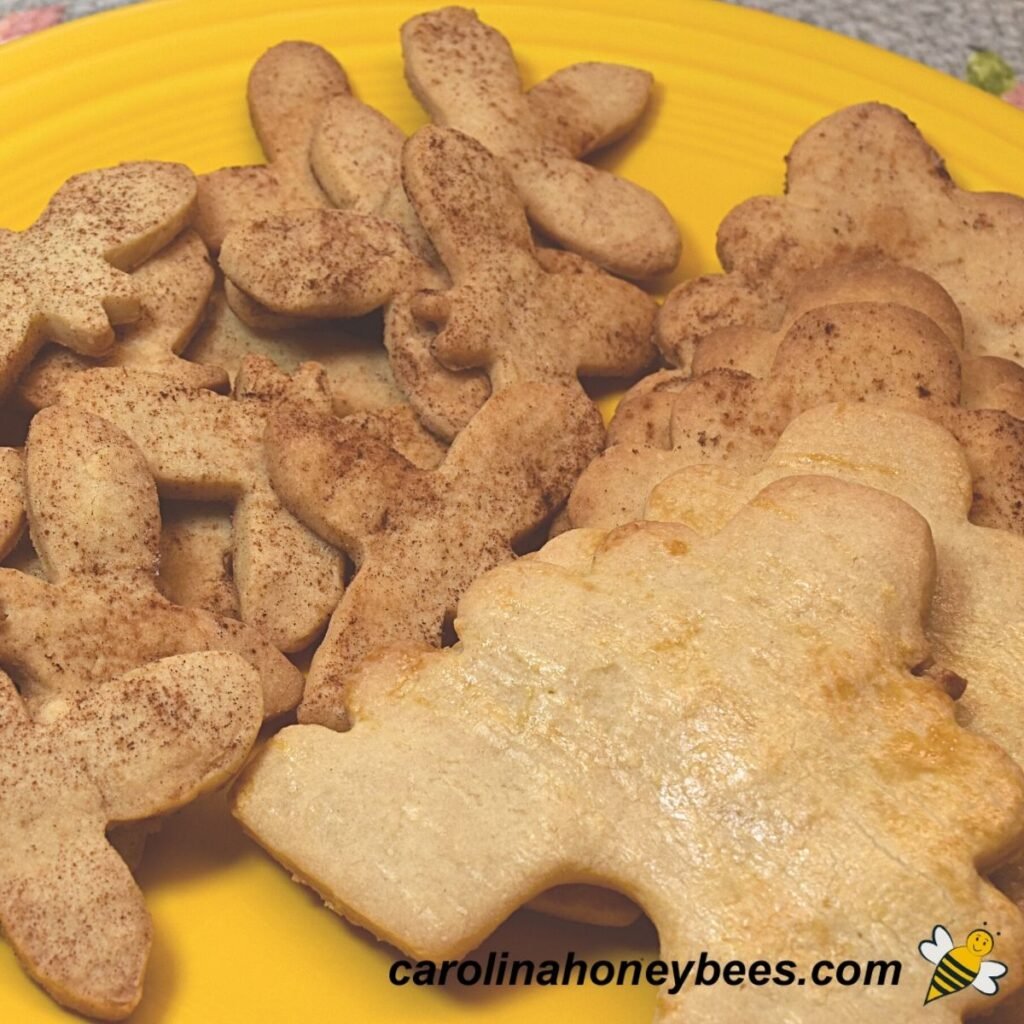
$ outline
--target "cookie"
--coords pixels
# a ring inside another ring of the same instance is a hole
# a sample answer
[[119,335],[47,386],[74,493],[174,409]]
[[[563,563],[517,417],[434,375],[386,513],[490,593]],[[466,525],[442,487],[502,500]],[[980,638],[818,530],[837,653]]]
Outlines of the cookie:
[[20,691],[33,715],[74,693],[87,691],[107,680],[168,656],[210,650],[232,651],[258,670],[267,716],[277,715],[295,706],[302,694],[302,676],[259,632],[241,623],[171,604],[157,590],[160,517],[153,479],[140,452],[123,433],[107,421],[80,411],[55,405],[38,413],[32,421],[25,453],[25,502],[32,541],[42,563],[46,581],[10,568],[0,569],[0,599],[5,613],[0,626],[0,660],[17,671]]
[[23,471],[21,455],[17,450],[9,448],[0,448],[0,560],[5,559],[15,547],[22,536],[26,522],[24,504],[22,479]]
[[[402,186],[401,155],[406,135],[383,114],[350,94],[338,94],[327,103],[317,125],[310,149],[310,164],[321,187],[336,207],[383,217],[401,227],[413,251],[443,272],[429,238],[423,231]],[[535,129],[551,147],[582,157],[622,138],[644,114],[653,82],[649,73],[621,65],[591,62],[560,69],[524,93]]]
[[584,473],[568,505],[570,525],[615,525],[640,518],[645,494],[672,469],[698,463],[757,469],[789,422],[802,411],[834,401],[859,401],[905,407],[945,425],[964,447],[973,474],[975,495],[971,522],[1023,532],[1022,499],[1024,484],[1024,422],[1000,410],[962,409],[959,355],[941,328],[927,316],[898,304],[850,303],[833,305],[805,313],[795,321],[780,344],[768,376],[759,379],[735,370],[714,370],[692,378],[679,371],[664,371],[642,383],[622,400],[609,429],[610,448]]
[[[234,504],[232,567],[242,621],[256,628],[282,651],[299,651],[321,631],[343,590],[342,556],[299,523],[280,503],[268,480],[262,444],[263,431],[274,396],[267,392],[266,377],[279,386],[286,378],[270,363],[250,356],[245,365],[264,381],[245,398],[248,385],[244,371],[234,381],[239,399],[175,384],[157,375],[123,369],[95,369],[74,375],[59,389],[61,406],[90,410],[120,427],[140,449],[163,497]],[[317,376],[305,376],[304,399],[326,412],[331,406],[322,379]]]
[[302,318],[358,316],[387,304],[384,339],[394,380],[427,425],[441,436],[451,439],[487,399],[489,384],[480,372],[455,372],[443,366],[431,352],[432,331],[425,331],[405,304],[398,306],[392,301],[405,290],[441,286],[444,282],[438,271],[409,247],[404,231],[388,219],[345,211],[312,210],[265,219],[232,232],[225,241],[220,259],[233,312],[246,322],[262,324],[270,331],[305,329]]
[[1009,532],[976,526],[966,519],[973,498],[971,476],[964,450],[945,428],[904,410],[852,404],[822,406],[801,414],[788,425],[761,469],[749,475],[718,467],[691,466],[658,482],[646,500],[645,516],[652,520],[682,523],[706,536],[716,533],[758,493],[777,480],[792,476],[825,475],[876,488],[904,500],[927,520],[935,543],[937,564],[933,604],[926,624],[934,662],[969,682],[957,705],[958,720],[997,742],[1020,763],[1024,763],[1024,714],[1019,667],[1024,660],[1024,642],[1015,625],[1024,618],[1024,538]]
[[422,471],[385,444],[341,420],[314,412],[300,402],[281,401],[270,414],[265,441],[272,485],[288,508],[326,540],[348,552],[357,569],[333,613],[327,633],[313,656],[299,717],[341,729],[346,723],[346,680],[373,649],[392,641],[410,639],[440,644],[461,593],[481,572],[513,557],[513,546],[534,531],[564,500],[577,476],[601,447],[604,432],[598,412],[582,393],[562,385],[521,383],[495,394],[460,434],[437,469]]
[[[881,492],[831,479],[803,477],[772,484],[710,539],[676,524],[639,524],[577,544],[552,559],[527,557],[480,576],[461,599],[456,625],[462,643],[441,653],[408,644],[375,654],[350,686],[351,730],[341,734],[306,724],[283,729],[250,764],[233,793],[233,810],[246,831],[338,911],[415,958],[462,957],[524,901],[554,883],[589,881],[613,886],[640,902],[659,932],[662,959],[685,961],[696,948],[749,964],[770,949],[800,965],[847,958],[907,961],[938,920],[963,935],[983,920],[999,932],[1003,959],[1017,964],[1024,949],[1024,918],[982,875],[1020,845],[1024,781],[1006,753],[956,724],[952,700],[937,685],[910,672],[928,653],[922,628],[935,561],[927,524],[907,504]],[[660,996],[655,1020],[697,1024],[776,1017],[800,1024],[832,1019],[929,1021],[919,985],[870,987],[693,986]],[[989,999],[971,990],[959,1000],[964,1014],[988,1009]],[[580,561],[588,542],[594,556],[582,571],[558,563]]]
[[971,192],[956,187],[939,156],[904,113],[880,103],[865,103],[838,111],[812,126],[798,139],[787,159],[786,195],[756,197],[741,204],[726,217],[718,232],[718,254],[726,274],[705,276],[678,286],[665,301],[661,332],[670,355],[685,367],[687,355],[703,336],[722,328],[743,324],[761,325],[776,318],[797,281],[811,269],[838,262],[884,258],[930,274],[945,288],[964,314],[965,349],[969,355],[1024,359],[1024,198],[1004,194]]
[[410,295],[408,300],[415,319],[437,327],[431,350],[449,369],[485,368],[493,390],[499,391],[513,381],[635,376],[651,365],[656,354],[651,340],[656,306],[643,290],[604,273],[593,264],[570,253],[535,249],[521,201],[505,169],[481,144],[455,130],[426,126],[409,139],[403,153],[403,175],[409,198],[451,277],[451,289]]
[[283,330],[259,330],[240,320],[228,306],[222,290],[213,293],[205,320],[187,349],[188,360],[212,368],[224,368],[232,385],[246,356],[255,355],[268,358],[285,373],[292,375],[303,362],[317,362],[324,368],[334,410],[339,415],[370,409],[384,409],[404,403],[404,397],[395,382],[382,341],[372,337],[364,337],[346,330],[345,325],[337,322],[305,322],[300,327]]
[[285,210],[328,205],[328,201],[320,188],[309,165],[309,151],[315,127],[324,107],[333,97],[349,93],[348,79],[339,63],[324,48],[308,42],[283,42],[267,50],[252,67],[248,82],[248,101],[253,127],[268,161],[266,166],[228,167],[199,177],[199,213],[196,226],[210,250],[216,253],[232,226]]
[[332,319],[362,316],[380,307],[417,275],[420,263],[399,228],[382,218],[324,209],[308,209],[249,221],[236,226],[225,238],[218,261],[228,281],[271,313],[293,318]]
[[468,421],[488,389],[463,382],[456,389],[429,369],[435,358],[449,371],[486,370],[491,388],[499,390],[515,380],[572,380],[576,375],[626,377],[640,373],[656,356],[651,337],[656,307],[647,294],[569,253],[535,250],[520,199],[503,167],[478,143],[454,130],[427,126],[407,141],[403,151],[403,176],[408,197],[450,276],[451,288],[421,287],[435,275],[407,245],[401,229],[379,218],[331,210],[312,210],[254,222],[230,233],[221,252],[221,266],[230,282],[274,313],[312,317],[358,316],[388,301],[384,335],[395,377],[424,423],[441,437],[451,440]]
[[125,366],[161,374],[186,385],[224,391],[229,388],[228,376],[223,366],[198,364],[181,356],[204,316],[214,281],[214,272],[203,243],[194,231],[188,230],[134,272],[131,279],[139,294],[140,314],[133,322],[118,331],[116,344],[106,357],[92,359],[53,345],[40,354],[19,383],[19,395],[32,407],[38,409],[53,403],[61,381],[71,373],[94,366]]
[[[158,585],[162,594],[176,604],[198,608],[231,618],[241,618],[233,567],[233,532],[230,506],[205,502],[165,501],[162,505],[162,526],[160,540],[160,573]],[[393,448],[413,465],[423,469],[435,468],[444,457],[445,448],[421,426],[408,406],[396,406],[385,410],[349,414],[343,421],[350,428],[374,437]],[[617,905],[613,909],[616,922],[622,918],[623,911]]]
[[[761,377],[768,375],[782,339],[797,320],[807,312],[827,310],[830,306],[863,303],[870,305],[897,304],[930,317],[960,353],[961,379],[960,404],[967,408],[1002,409],[1020,418],[1024,413],[1024,367],[1010,360],[991,356],[972,356],[964,353],[963,317],[950,296],[933,278],[912,269],[883,261],[863,261],[822,267],[804,275],[786,297],[780,322],[762,326],[744,325],[719,329],[699,339],[692,356],[691,371],[694,376],[718,368],[732,368]],[[658,321],[659,345],[669,354],[671,307],[663,307]],[[685,362],[684,352],[672,351],[669,359],[679,365]]]
[[[582,162],[579,158],[604,139],[591,137],[582,123],[562,131],[542,111],[539,115],[524,93],[514,55],[506,39],[467,8],[447,7],[414,17],[403,25],[401,35],[406,77],[414,94],[437,124],[452,127],[478,140],[503,163],[521,196],[532,224],[545,236],[613,273],[632,278],[646,278],[674,269],[682,247],[679,232],[667,209],[655,195],[610,173]],[[560,80],[542,90],[542,103],[568,91],[582,97],[581,106],[592,109],[602,105],[598,96],[625,87],[626,101],[610,101],[625,116],[606,139],[622,136],[640,114],[634,101],[639,92],[649,92],[651,77],[634,69],[579,65],[564,70]]]
[[[706,466],[689,467],[666,478],[649,494],[644,515],[652,520],[681,522],[703,534],[716,533],[755,493],[776,480],[793,475],[822,474],[877,488],[905,500],[927,519],[935,542],[937,565],[933,602],[927,625],[934,663],[960,687],[965,679],[968,685],[956,704],[958,721],[996,742],[1020,764],[1024,764],[1024,705],[1019,668],[1024,660],[1024,641],[1017,626],[1024,617],[1024,539],[1005,531],[974,526],[966,518],[972,502],[972,480],[964,452],[949,432],[921,417],[898,410],[850,405],[820,407],[798,416],[787,428],[761,470],[749,476]],[[1024,858],[1019,856],[1004,867],[1002,888],[1019,903],[1024,903]]]
[[102,356],[110,351],[116,339],[112,325],[130,323],[140,315],[140,294],[129,272],[144,263],[166,245],[187,225],[195,210],[196,188],[194,175],[181,164],[139,162],[88,172],[70,178],[55,194],[38,220],[22,233],[0,230],[0,307],[6,311],[0,322],[0,394],[8,392],[46,341],[52,341],[85,356]]
[[401,155],[406,136],[395,124],[379,111],[350,94],[336,96],[327,104],[318,123],[310,148],[310,163],[316,178],[334,206],[358,213],[377,216],[399,227],[412,251],[426,263],[438,266],[436,253],[407,199],[401,180]]
[[108,825],[145,820],[173,810],[226,781],[243,763],[257,735],[263,711],[257,672],[234,652],[206,651],[165,658],[66,696],[59,710],[42,721],[33,721],[8,675],[0,673],[0,923],[25,970],[60,1004],[93,1017],[115,1020],[128,1016],[139,1004],[153,927],[141,893],[125,863],[104,835]]
[[172,603],[186,607],[203,609],[219,616],[240,619],[238,597],[232,574],[233,531],[230,506],[201,502],[179,501],[163,501],[161,506],[160,557],[157,584],[161,593]]
[[[402,152],[406,136],[382,114],[351,95],[339,95],[330,100],[321,117],[310,150],[310,162],[321,186],[336,207],[383,218],[398,227],[421,264],[418,271],[421,288],[447,288],[451,282],[402,185]],[[645,109],[650,89],[650,76],[633,68],[591,62],[560,70],[524,94],[537,128],[553,145],[582,156],[619,138],[635,123]],[[388,344],[395,378],[423,414],[443,436],[452,437],[487,398],[487,382],[478,371],[451,371],[436,360],[431,350],[433,331],[418,324],[405,303],[388,307]],[[250,322],[269,313],[248,297],[235,304],[243,318]],[[512,216],[522,217],[517,208]]]

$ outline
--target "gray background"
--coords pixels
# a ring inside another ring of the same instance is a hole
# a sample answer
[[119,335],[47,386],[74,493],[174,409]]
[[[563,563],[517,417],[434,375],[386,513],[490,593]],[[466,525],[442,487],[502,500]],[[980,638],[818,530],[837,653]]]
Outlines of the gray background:
[[962,78],[972,48],[996,50],[1014,69],[1019,78],[1024,78],[1024,0],[852,0],[727,0],[738,5],[757,8],[825,27],[902,54]]

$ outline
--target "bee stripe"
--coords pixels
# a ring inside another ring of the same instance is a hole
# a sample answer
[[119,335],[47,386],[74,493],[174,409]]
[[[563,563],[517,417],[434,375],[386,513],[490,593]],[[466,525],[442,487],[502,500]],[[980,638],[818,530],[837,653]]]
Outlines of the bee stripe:
[[978,972],[965,965],[950,953],[945,956],[940,963],[944,967],[966,978],[967,983],[973,980],[976,976]]
[[938,990],[944,995],[948,995],[965,987],[965,983],[955,981],[945,978],[936,972],[932,980],[932,987]]
[[957,973],[949,970],[940,965],[936,970],[935,977],[939,980],[947,984],[960,988],[965,986],[969,983],[971,979],[963,977]]
[[932,982],[942,988],[946,988],[949,992],[958,991],[971,983],[978,973],[971,970],[952,957],[947,955],[938,963]]
[[940,966],[935,973],[935,978],[940,981],[957,989],[962,988],[969,984],[971,979],[963,977]]

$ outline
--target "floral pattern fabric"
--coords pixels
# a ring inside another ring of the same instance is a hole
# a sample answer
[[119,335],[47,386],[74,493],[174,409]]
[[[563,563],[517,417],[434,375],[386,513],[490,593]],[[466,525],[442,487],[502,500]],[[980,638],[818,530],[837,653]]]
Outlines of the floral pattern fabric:
[[1000,97],[1024,110],[1024,78],[1018,78],[1013,69],[998,53],[990,50],[975,50],[968,59],[966,67],[966,81]]

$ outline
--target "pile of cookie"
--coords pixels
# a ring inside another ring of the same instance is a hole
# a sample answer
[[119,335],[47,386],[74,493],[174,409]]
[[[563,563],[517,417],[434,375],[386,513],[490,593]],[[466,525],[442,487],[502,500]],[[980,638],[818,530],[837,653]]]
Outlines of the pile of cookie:
[[[1024,979],[1024,696],[1024,198],[963,192],[903,113],[871,103],[840,111],[806,131],[789,155],[786,195],[748,200],[725,218],[718,239],[724,273],[683,282],[660,307],[642,285],[677,265],[680,233],[659,198],[582,159],[623,136],[644,114],[653,81],[645,71],[601,63],[573,64],[525,91],[510,44],[469,10],[451,7],[413,17],[400,31],[408,83],[434,122],[409,137],[355,96],[337,60],[310,42],[276,45],[251,70],[248,103],[268,163],[201,175],[165,162],[125,164],[72,177],[27,231],[0,233],[0,381],[5,401],[0,482],[0,925],[30,975],[63,1005],[106,1020],[128,1016],[140,1001],[152,927],[131,872],[155,818],[236,777],[231,808],[243,828],[333,909],[417,958],[464,956],[520,904],[602,925],[650,915],[667,960],[705,948],[724,960],[907,959],[938,922],[958,937],[985,923],[1008,970],[1003,996]],[[744,987],[692,987],[659,1002],[660,1021],[960,1020],[996,1003],[977,988],[926,1012],[915,987]],[[632,380],[607,430],[580,379]],[[1011,999],[993,1019],[1018,1020]]]

